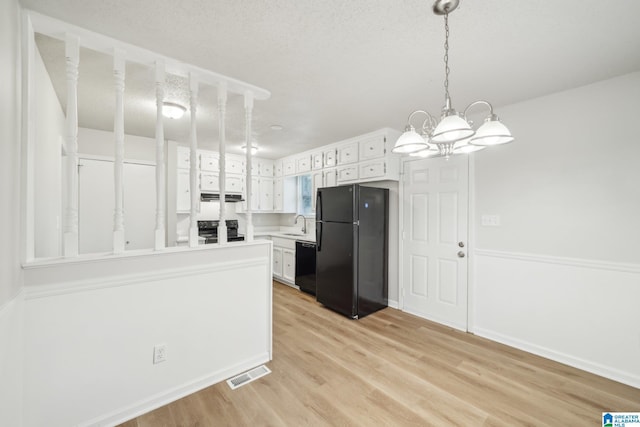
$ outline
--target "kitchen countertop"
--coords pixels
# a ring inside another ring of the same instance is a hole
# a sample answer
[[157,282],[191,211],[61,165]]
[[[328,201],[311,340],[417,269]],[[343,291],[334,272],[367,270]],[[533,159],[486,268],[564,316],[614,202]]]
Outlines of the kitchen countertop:
[[272,230],[274,231],[258,231],[254,232],[254,237],[257,238],[266,236],[282,238],[298,241],[302,241],[315,243],[315,234],[303,234],[298,232],[280,231]]

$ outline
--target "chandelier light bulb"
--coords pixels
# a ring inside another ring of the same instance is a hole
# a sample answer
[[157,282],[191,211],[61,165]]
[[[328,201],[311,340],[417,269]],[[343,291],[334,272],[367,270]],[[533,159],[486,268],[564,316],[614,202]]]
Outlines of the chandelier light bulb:
[[400,136],[391,152],[403,154],[408,154],[424,150],[429,148],[427,143],[423,137],[416,132],[414,126],[408,126],[403,134]]
[[438,144],[456,142],[471,137],[475,133],[467,121],[456,114],[451,114],[443,118],[437,125],[431,138],[433,143]]
[[481,146],[490,146],[508,143],[513,141],[514,139],[507,127],[497,119],[488,118],[485,122],[478,130],[470,142],[474,145]]

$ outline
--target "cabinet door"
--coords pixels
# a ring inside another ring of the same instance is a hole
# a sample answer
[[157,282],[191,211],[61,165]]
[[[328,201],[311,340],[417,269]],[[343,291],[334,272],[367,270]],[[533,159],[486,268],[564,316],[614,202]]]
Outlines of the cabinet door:
[[274,180],[274,210],[278,211],[282,211],[284,207],[284,182],[282,178],[278,178]]
[[252,162],[251,175],[254,176],[258,176],[260,173],[260,166],[259,162],[255,161],[255,159],[254,158]]
[[259,191],[259,209],[262,211],[272,211],[274,207],[273,192],[273,179],[267,178],[260,178]]
[[177,161],[177,168],[182,169],[189,169],[190,167],[190,151],[188,148],[184,147],[177,147],[176,153]]
[[323,186],[326,187],[330,187],[337,186],[337,172],[336,168],[330,168],[332,169],[325,170],[324,173]]
[[190,171],[185,169],[177,169],[176,190],[176,210],[179,212],[189,212],[191,207],[190,184]]
[[200,185],[202,191],[211,191],[215,192],[219,191],[219,173],[214,173],[207,172],[200,174]]
[[340,165],[354,163],[358,161],[358,145],[358,142],[348,143],[338,148],[338,164]]
[[383,157],[385,154],[385,137],[381,136],[376,136],[360,141],[359,146],[359,160],[363,161]]
[[312,169],[314,170],[318,170],[322,169],[324,165],[323,160],[323,153],[321,152],[317,152],[312,154]]
[[295,283],[295,250],[283,249],[282,253],[283,263],[282,261],[283,267],[283,271],[282,278],[292,283]]
[[337,165],[337,153],[335,148],[331,148],[333,149],[325,150],[323,154],[324,159],[324,167],[332,167]]
[[288,175],[292,175],[296,173],[296,167],[295,160],[293,159],[285,159],[283,162],[283,173],[286,177]]
[[273,277],[281,278],[283,274],[283,249],[275,247],[273,249]]
[[379,178],[384,176],[386,172],[386,169],[384,160],[366,163],[359,165],[359,179],[363,180],[373,178]]
[[274,165],[274,176],[277,177],[282,177],[283,175],[283,163],[280,159],[279,161],[276,161]]
[[219,172],[219,162],[218,155],[213,153],[204,153],[204,152],[199,155],[200,161],[200,171]]
[[296,160],[296,172],[299,173],[306,172],[311,170],[311,159],[310,155],[303,155],[305,156],[298,157]]
[[251,203],[251,207],[252,211],[256,211],[260,209],[260,201],[259,197],[260,191],[260,181],[258,177],[252,177],[251,184],[252,182],[251,189],[251,194],[249,199]]
[[243,181],[241,175],[226,175],[225,185],[225,189],[227,193],[242,193],[243,189]]
[[227,158],[226,161],[226,173],[238,174],[242,175],[244,172],[244,167],[243,169],[244,164],[241,160],[229,158]]
[[264,177],[271,178],[274,176],[274,166],[273,162],[267,161],[261,161],[259,170],[260,176]]
[[358,179],[358,169],[356,165],[352,166],[337,168],[337,180],[340,184],[340,182],[344,182],[356,180]]

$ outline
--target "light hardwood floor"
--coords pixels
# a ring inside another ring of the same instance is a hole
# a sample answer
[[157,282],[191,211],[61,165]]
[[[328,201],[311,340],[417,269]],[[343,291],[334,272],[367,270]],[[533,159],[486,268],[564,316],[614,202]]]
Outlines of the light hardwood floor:
[[640,411],[640,390],[484,339],[450,329],[394,309],[388,308],[359,320],[350,320],[319,305],[311,296],[274,281],[274,318],[273,361],[267,365],[272,373],[234,391],[224,381],[123,424],[124,427],[223,426],[392,426],[601,426],[601,412],[606,411]]

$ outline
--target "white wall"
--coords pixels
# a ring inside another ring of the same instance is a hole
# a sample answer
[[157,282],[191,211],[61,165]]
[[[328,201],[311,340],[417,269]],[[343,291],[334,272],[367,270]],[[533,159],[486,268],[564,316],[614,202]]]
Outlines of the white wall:
[[[113,159],[115,156],[115,137],[113,132],[80,127],[78,130],[78,153],[82,154],[105,157]],[[146,161],[155,163],[156,159],[155,150],[156,139],[126,134],[125,137],[125,159]]]
[[[195,250],[178,250],[133,257],[118,257],[28,266],[25,272],[25,409],[25,426],[114,425],[263,363],[271,359],[271,242],[258,242],[224,248],[206,248]],[[153,346],[166,343],[167,362],[153,365]]]
[[20,14],[19,5],[16,0],[3,0],[0,4],[0,201],[0,267],[0,426],[20,426],[22,421],[22,312],[20,255],[21,251],[20,239],[21,221],[20,209],[21,203],[20,155],[21,89],[22,75],[20,44]]
[[61,194],[61,151],[64,133],[65,117],[40,54],[36,48],[33,73],[35,86],[34,91],[34,109],[35,113],[32,119],[34,124],[34,231],[36,238],[34,244],[36,258],[61,256],[62,217]]
[[[472,320],[475,333],[640,387],[640,287],[640,194],[638,190],[640,147],[635,123],[640,112],[640,72],[500,108],[498,113],[516,137],[515,143],[477,153],[474,160],[475,206],[475,259],[472,277]],[[482,227],[481,215],[500,215],[500,227]]]

